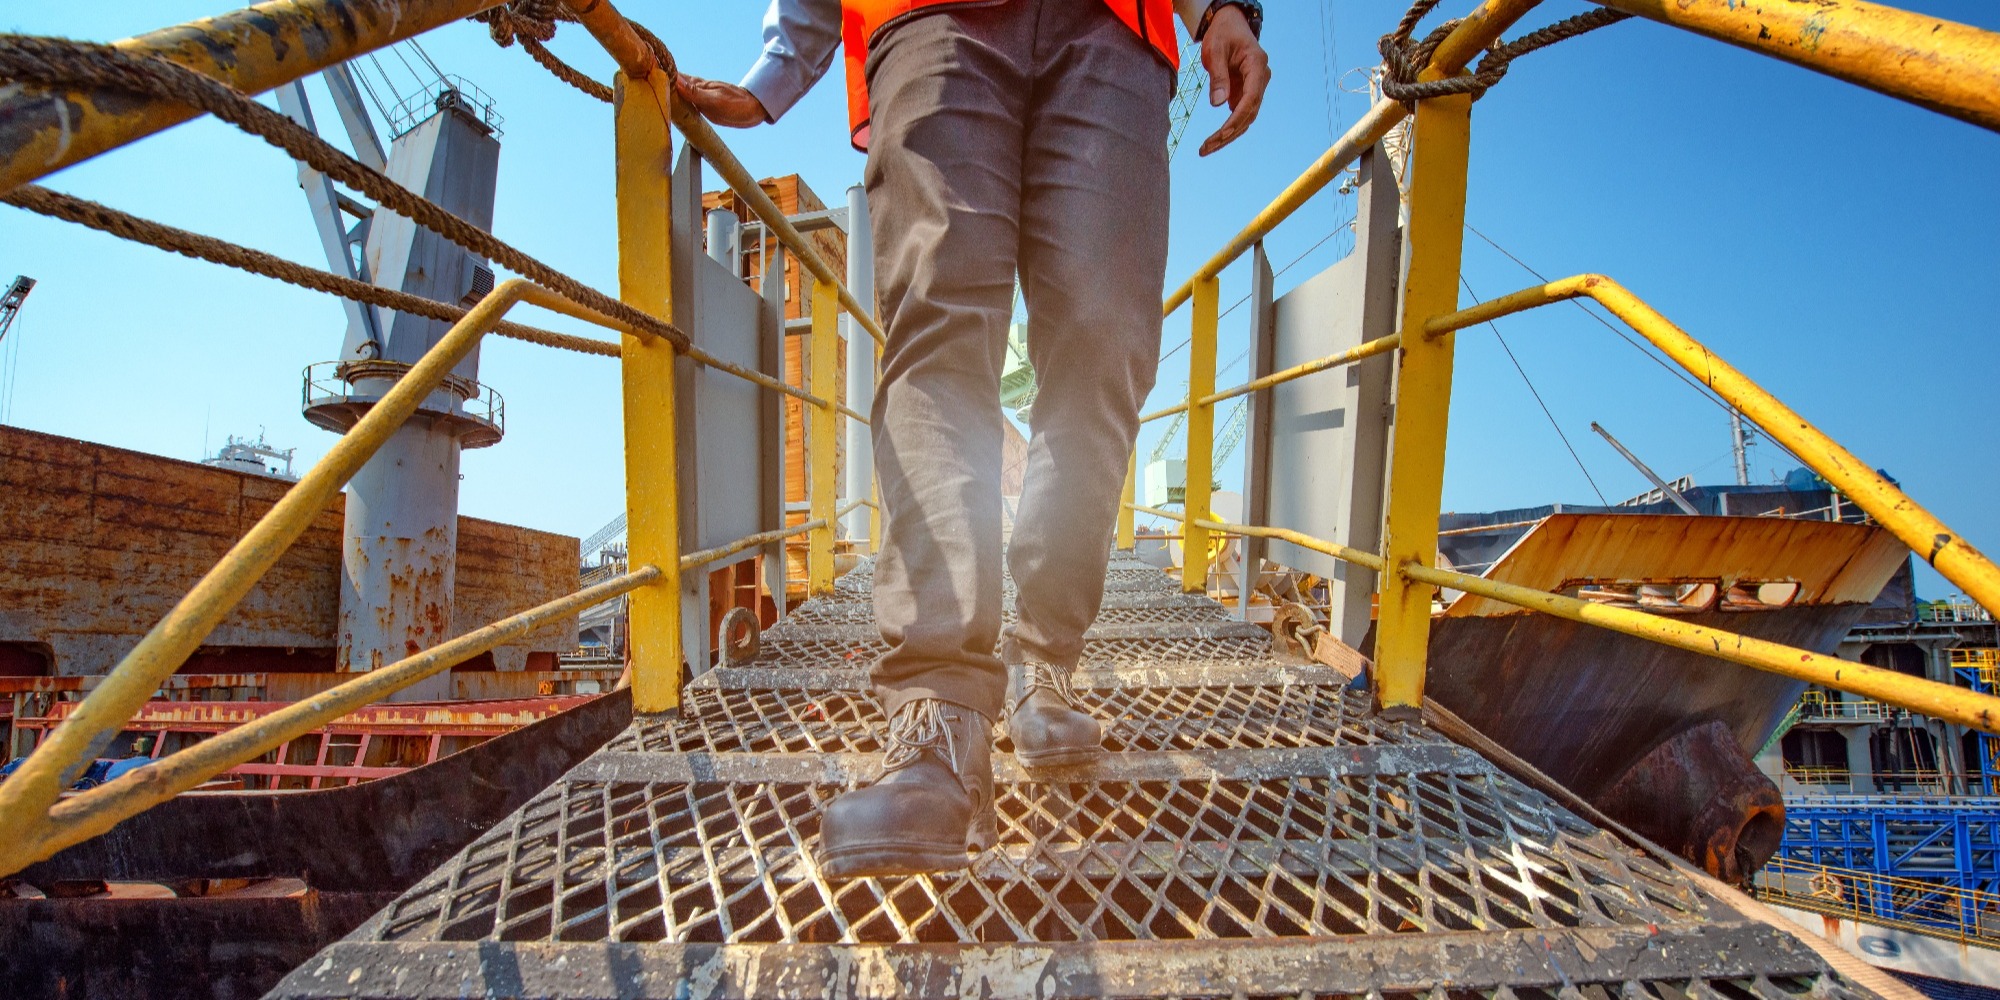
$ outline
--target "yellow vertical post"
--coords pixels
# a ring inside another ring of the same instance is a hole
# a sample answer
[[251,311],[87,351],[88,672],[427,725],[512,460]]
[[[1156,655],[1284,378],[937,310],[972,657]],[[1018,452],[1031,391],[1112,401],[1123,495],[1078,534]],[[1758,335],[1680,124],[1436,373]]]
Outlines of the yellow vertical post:
[[1434,587],[1407,578],[1400,568],[1410,562],[1427,568],[1435,563],[1452,375],[1454,335],[1425,336],[1426,319],[1456,310],[1461,260],[1472,97],[1458,95],[1421,101],[1416,113],[1408,237],[1411,254],[1403,300],[1403,332],[1398,367],[1384,551],[1388,570],[1382,574],[1376,648],[1376,702],[1386,713],[1411,714],[1421,711]]
[[1122,496],[1122,501],[1116,524],[1116,548],[1129,551],[1135,549],[1135,512],[1131,506],[1137,503],[1136,492],[1136,445],[1133,454],[1128,457],[1128,464]]
[[[879,553],[882,541],[882,517],[879,476],[870,476],[871,494],[869,550],[871,555]],[[876,343],[873,348],[875,361],[874,379],[870,382],[879,391],[881,371],[880,364],[883,345]]]
[[1215,391],[1217,335],[1219,320],[1219,282],[1215,277],[1197,279],[1193,287],[1188,400],[1190,404],[1186,423],[1187,445],[1183,510],[1187,519],[1183,532],[1183,591],[1205,593],[1209,564],[1209,530],[1196,525],[1196,521],[1211,518],[1210,502],[1213,479],[1213,404],[1202,405],[1199,401]]
[[[657,581],[631,593],[628,644],[635,712],[663,712],[679,706],[682,653],[680,611],[678,498],[676,484],[675,351],[663,338],[644,339],[627,332],[622,338],[622,373],[629,558],[632,566],[653,565],[661,571]],[[622,72],[617,77],[615,117],[615,160],[620,300],[656,317],[670,318],[671,166],[670,92],[663,73],[629,81]]]
[[[809,519],[825,523],[809,532],[809,594],[818,595],[832,592],[835,576],[834,547],[834,515],[837,503],[835,475],[836,441],[838,412],[833,407],[808,404],[807,448]],[[839,301],[835,287],[827,281],[815,279],[811,299],[808,392],[822,400],[832,401],[836,394]]]

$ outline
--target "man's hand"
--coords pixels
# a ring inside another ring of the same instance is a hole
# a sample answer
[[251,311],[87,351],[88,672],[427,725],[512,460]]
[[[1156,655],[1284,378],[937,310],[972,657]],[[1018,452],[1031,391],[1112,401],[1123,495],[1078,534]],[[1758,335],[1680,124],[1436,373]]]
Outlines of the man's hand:
[[704,79],[683,74],[676,74],[674,85],[677,94],[704,117],[715,124],[737,128],[746,128],[767,123],[770,119],[766,110],[758,98],[745,88],[732,84]]
[[1220,128],[1203,142],[1198,154],[1205,157],[1227,145],[1244,133],[1256,118],[1270,78],[1267,55],[1250,28],[1241,8],[1231,5],[1216,11],[1200,44],[1201,60],[1210,77],[1211,106],[1221,106],[1226,100],[1232,112]]

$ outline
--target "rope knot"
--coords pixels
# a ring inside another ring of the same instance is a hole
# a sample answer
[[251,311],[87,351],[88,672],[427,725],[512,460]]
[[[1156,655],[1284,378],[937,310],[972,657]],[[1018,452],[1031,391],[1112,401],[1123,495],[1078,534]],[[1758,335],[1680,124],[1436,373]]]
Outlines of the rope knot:
[[1450,95],[1470,94],[1476,101],[1505,76],[1514,58],[1624,19],[1631,15],[1608,8],[1600,8],[1555,23],[1504,44],[1496,40],[1471,72],[1428,82],[1418,78],[1430,66],[1437,47],[1463,22],[1460,18],[1443,23],[1419,42],[1412,39],[1417,25],[1441,0],[1415,0],[1394,31],[1381,37],[1379,45],[1385,71],[1382,87],[1384,96],[1413,108],[1418,101]]

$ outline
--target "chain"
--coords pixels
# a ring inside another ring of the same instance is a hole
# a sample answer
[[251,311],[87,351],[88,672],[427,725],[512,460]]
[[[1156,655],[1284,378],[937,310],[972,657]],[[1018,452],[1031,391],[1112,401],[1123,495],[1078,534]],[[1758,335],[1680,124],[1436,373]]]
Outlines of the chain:
[[1608,8],[1599,8],[1555,23],[1504,44],[1495,42],[1471,73],[1425,82],[1418,77],[1430,64],[1436,48],[1462,23],[1462,19],[1447,20],[1418,43],[1411,39],[1416,26],[1441,0],[1415,0],[1394,31],[1381,37],[1379,44],[1386,72],[1382,90],[1385,96],[1412,106],[1418,101],[1456,94],[1470,94],[1476,100],[1503,78],[1515,58],[1625,19],[1632,15]]
[[215,116],[264,139],[316,170],[477,255],[500,264],[585,307],[641,332],[663,337],[683,354],[692,345],[686,333],[672,325],[616,300],[539,261],[411,191],[332,146],[297,123],[217,81],[162,58],[133,56],[108,46],[39,36],[0,35],[0,79],[58,88],[84,87],[123,90],[177,103]]
[[[232,267],[302,287],[383,308],[446,322],[456,322],[468,311],[445,303],[312,268],[254,249],[140,218],[94,202],[30,184],[0,196],[8,204],[188,257]],[[502,321],[492,331],[502,336],[571,351],[613,357],[622,354],[618,344]]]

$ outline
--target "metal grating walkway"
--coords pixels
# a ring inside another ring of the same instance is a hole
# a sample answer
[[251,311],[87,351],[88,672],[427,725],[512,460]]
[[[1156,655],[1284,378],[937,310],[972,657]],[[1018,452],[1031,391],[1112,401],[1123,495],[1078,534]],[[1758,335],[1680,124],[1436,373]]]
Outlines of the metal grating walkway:
[[1355,997],[1370,1000],[1763,1000],[1868,997],[1795,937],[1766,926],[1422,726],[1380,721],[1334,671],[1274,660],[1261,630],[1228,621],[1215,603],[1179,594],[1159,570],[1120,560],[1077,687],[1108,725],[1105,762],[1039,781],[997,754],[1001,842],[964,874],[827,882],[811,862],[821,804],[878,769],[880,719],[859,669],[876,641],[868,627],[865,567],[770,631],[760,660],[698,678],[678,716],[644,718],[351,935],[291,973],[273,996],[326,997]]

